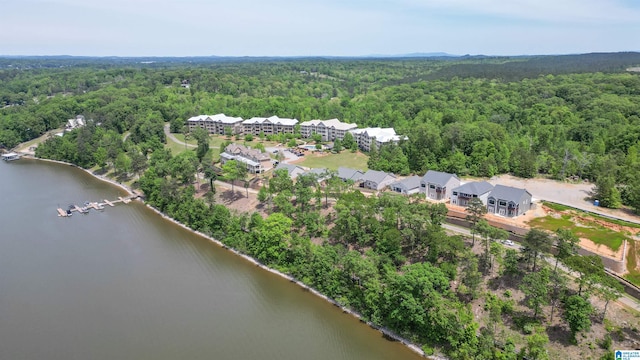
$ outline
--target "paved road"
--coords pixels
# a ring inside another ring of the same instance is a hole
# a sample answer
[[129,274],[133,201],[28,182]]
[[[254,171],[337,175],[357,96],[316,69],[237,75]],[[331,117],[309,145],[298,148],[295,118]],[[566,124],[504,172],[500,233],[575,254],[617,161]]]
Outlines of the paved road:
[[164,128],[164,132],[167,137],[171,139],[171,141],[172,141],[181,145],[193,148],[198,147],[195,145],[186,143],[176,138],[170,131],[170,126],[169,124],[165,124]]
[[[622,304],[637,311],[640,311],[640,301],[634,298],[627,294],[623,294],[623,296],[616,301]],[[460,234],[468,236],[472,236],[471,235],[470,229],[463,227],[446,223],[443,223],[442,226],[448,233]],[[574,278],[578,275],[572,272],[572,271],[562,264],[559,264],[558,267],[565,272]],[[505,247],[515,249],[519,251],[522,249],[522,246],[516,243],[512,245],[504,245]],[[550,265],[555,266],[555,258],[548,256],[543,257]]]

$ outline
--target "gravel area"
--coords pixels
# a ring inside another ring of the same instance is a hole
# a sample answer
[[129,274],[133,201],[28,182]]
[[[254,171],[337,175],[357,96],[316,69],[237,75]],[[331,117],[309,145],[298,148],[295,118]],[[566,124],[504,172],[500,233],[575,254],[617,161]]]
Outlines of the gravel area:
[[608,209],[596,206],[589,199],[594,186],[592,183],[569,183],[540,178],[528,179],[517,178],[509,175],[500,175],[489,179],[488,182],[494,185],[499,184],[509,186],[524,188],[530,192],[535,200],[546,200],[611,217],[613,217],[636,223],[640,223],[640,218],[629,211]]

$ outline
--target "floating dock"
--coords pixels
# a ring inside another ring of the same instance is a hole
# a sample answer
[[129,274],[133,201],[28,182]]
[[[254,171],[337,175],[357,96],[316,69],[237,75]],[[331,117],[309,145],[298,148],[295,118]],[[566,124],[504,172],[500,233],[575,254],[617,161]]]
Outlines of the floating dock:
[[100,211],[104,210],[105,206],[115,207],[115,204],[119,203],[128,204],[134,199],[138,198],[140,195],[133,195],[125,197],[120,197],[116,200],[111,201],[106,199],[102,200],[105,202],[86,202],[84,207],[79,206],[73,204],[69,206],[68,210],[64,210],[63,208],[57,208],[57,212],[59,217],[68,217],[72,216],[73,212],[85,214],[89,213],[89,210],[93,209],[94,210]]

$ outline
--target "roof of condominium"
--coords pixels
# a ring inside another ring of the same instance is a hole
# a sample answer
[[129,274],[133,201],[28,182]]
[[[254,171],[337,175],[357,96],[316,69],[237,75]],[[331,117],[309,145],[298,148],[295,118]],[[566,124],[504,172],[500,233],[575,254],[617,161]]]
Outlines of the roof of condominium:
[[396,186],[402,186],[406,188],[407,189],[412,189],[419,188],[421,184],[421,177],[416,175],[409,177],[399,181],[393,182],[395,183],[390,184],[391,187]]
[[210,115],[200,115],[189,118],[188,121],[193,121],[218,122],[232,124],[243,121],[242,117],[231,117],[221,113],[220,114]]
[[332,127],[338,130],[348,130],[352,129],[357,128],[357,124],[341,122],[340,120],[336,119],[331,119],[329,120],[312,120],[303,122],[299,125],[304,126],[317,126],[321,124],[327,127]]
[[392,174],[381,171],[373,170],[369,170],[362,176],[361,180],[364,181],[370,181],[378,184],[381,182],[388,176],[395,178],[396,177]]
[[364,173],[363,172],[358,170],[345,167],[339,167],[337,171],[338,175],[338,177],[342,179],[349,180],[359,181]]
[[448,173],[431,170],[428,170],[426,174],[422,177],[422,181],[426,183],[435,184],[441,186],[445,186],[452,177],[458,179],[457,175]]
[[489,195],[489,197],[494,197],[492,198],[508,201],[519,202],[526,193],[530,198],[531,194],[525,189],[501,185],[495,185],[495,186]]
[[357,134],[365,134],[371,138],[375,137],[377,141],[382,143],[392,141],[399,141],[402,137],[396,134],[395,130],[392,128],[381,128],[378,127],[374,128],[369,128],[357,129],[351,130],[352,133]]
[[461,193],[476,195],[481,195],[491,191],[493,189],[493,185],[485,181],[480,182],[469,182],[451,190],[456,191]]
[[284,118],[280,118],[277,116],[272,116],[268,118],[260,117],[255,117],[243,121],[243,124],[260,124],[268,121],[269,122],[274,124],[289,125],[294,125],[298,123],[297,119]]
[[232,155],[236,155],[244,157],[249,157],[254,159],[257,161],[263,161],[271,159],[269,155],[258,150],[249,148],[243,145],[233,143],[228,145],[225,149],[223,154],[226,153]]

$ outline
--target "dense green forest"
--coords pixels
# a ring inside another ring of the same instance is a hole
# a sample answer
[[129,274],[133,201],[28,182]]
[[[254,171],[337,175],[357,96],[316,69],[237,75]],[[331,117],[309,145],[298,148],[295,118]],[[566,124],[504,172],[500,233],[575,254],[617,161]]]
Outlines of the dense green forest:
[[[420,174],[432,168],[462,175],[487,176],[509,172],[526,178],[541,174],[560,179],[573,176],[601,182],[603,205],[615,207],[624,202],[636,208],[640,207],[638,144],[640,133],[640,79],[638,74],[625,72],[626,67],[640,64],[640,53],[623,53],[527,58],[454,58],[446,60],[430,59],[312,59],[238,62],[226,61],[183,63],[177,61],[147,64],[124,59],[118,61],[78,59],[64,67],[59,65],[64,59],[48,60],[59,67],[48,67],[44,59],[3,59],[0,77],[0,146],[8,148],[58,127],[69,118],[81,113],[98,123],[105,133],[134,131],[133,143],[145,142],[155,135],[162,142],[161,123],[171,122],[173,131],[179,131],[188,117],[205,113],[219,113],[246,118],[276,115],[304,120],[337,118],[363,126],[389,126],[410,139],[400,145],[402,152],[388,151],[370,164],[370,168]],[[78,162],[87,167],[97,162],[91,158],[97,141],[85,142],[83,136],[78,144],[65,146],[89,149]],[[179,87],[182,80],[190,80],[190,89]],[[109,151],[112,160],[122,149]]]
[[[206,147],[174,156],[164,146],[164,123],[179,133],[190,115],[221,113],[245,118],[276,115],[304,120],[337,118],[363,126],[391,126],[409,138],[397,146],[372,150],[369,167],[404,174],[439,169],[463,175],[486,176],[509,172],[522,177],[541,175],[562,179],[571,176],[594,180],[602,203],[615,208],[623,202],[640,209],[640,77],[624,68],[640,64],[640,54],[630,53],[563,57],[416,59],[271,59],[260,61],[170,61],[145,64],[129,59],[2,59],[0,66],[0,147],[8,148],[62,126],[70,118],[83,113],[89,124],[59,137],[52,136],[38,147],[36,156],[68,161],[86,167],[114,168],[117,177],[140,176],[136,184],[145,194],[147,202],[170,216],[316,288],[346,306],[356,309],[366,318],[422,345],[426,353],[441,352],[453,359],[549,359],[544,323],[555,315],[568,328],[573,344],[588,332],[596,313],[591,300],[595,294],[608,301],[617,297],[619,290],[606,279],[599,258],[575,256],[575,239],[563,232],[552,235],[533,230],[524,240],[525,251],[505,250],[496,240],[505,238],[506,234],[471,216],[483,252],[475,255],[463,238],[446,235],[441,225],[446,209],[401,196],[364,197],[331,178],[324,187],[304,175],[293,184],[285,175],[272,178],[259,195],[268,217],[257,214],[234,214],[208,196],[196,200],[194,182],[198,170],[211,180],[217,176],[211,170],[212,151]],[[574,284],[541,259],[555,240],[561,244],[557,259],[580,274]],[[510,293],[524,291],[527,312],[518,312]],[[489,318],[477,320],[471,307],[480,299]],[[505,334],[506,327],[519,331],[520,338]],[[337,200],[329,210],[322,210],[329,198]],[[180,87],[183,80],[190,81],[190,88]]]

